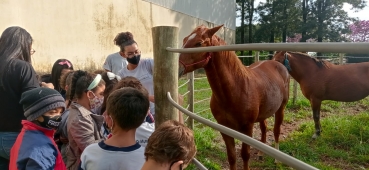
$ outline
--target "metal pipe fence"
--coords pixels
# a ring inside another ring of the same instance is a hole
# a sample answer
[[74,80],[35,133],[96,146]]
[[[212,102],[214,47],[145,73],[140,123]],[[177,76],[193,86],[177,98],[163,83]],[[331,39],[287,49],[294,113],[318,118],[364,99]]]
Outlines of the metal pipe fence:
[[173,105],[175,107],[182,112],[191,118],[216,130],[220,131],[222,133],[239,140],[242,142],[252,146],[258,150],[262,151],[264,153],[269,155],[285,164],[290,166],[291,167],[297,169],[312,170],[316,170],[318,169],[297,159],[291,156],[273,148],[261,142],[243,134],[239,132],[233,130],[229,128],[213,122],[199,116],[189,111],[182,107],[173,100],[169,91],[167,94],[168,99]]

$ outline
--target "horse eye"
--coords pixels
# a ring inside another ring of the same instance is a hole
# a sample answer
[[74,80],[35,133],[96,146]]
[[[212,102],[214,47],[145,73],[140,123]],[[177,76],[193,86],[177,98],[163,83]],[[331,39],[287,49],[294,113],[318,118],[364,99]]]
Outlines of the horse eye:
[[195,44],[195,47],[199,47],[203,44],[200,42],[199,42]]

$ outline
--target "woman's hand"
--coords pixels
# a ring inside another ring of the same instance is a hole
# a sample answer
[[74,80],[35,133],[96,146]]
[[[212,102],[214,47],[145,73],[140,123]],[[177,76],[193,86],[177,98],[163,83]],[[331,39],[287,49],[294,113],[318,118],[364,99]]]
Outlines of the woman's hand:
[[155,103],[155,99],[153,95],[152,95],[150,96],[149,97],[149,101],[153,103]]
[[41,82],[41,87],[46,87],[47,88],[54,89],[54,87],[52,83],[49,83]]

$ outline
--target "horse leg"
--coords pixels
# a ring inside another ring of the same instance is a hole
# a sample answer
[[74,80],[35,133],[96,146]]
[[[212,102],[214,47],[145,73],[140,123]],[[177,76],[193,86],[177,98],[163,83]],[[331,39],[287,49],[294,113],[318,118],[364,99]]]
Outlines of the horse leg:
[[[275,122],[273,131],[274,133],[275,145],[275,149],[279,150],[279,138],[280,134],[281,126],[283,122],[284,114],[285,104],[282,104],[281,106],[275,114]],[[275,163],[279,163],[280,162],[276,159],[275,158]]]
[[[242,143],[241,156],[243,160],[243,162],[244,170],[249,170],[249,164],[248,164],[250,157],[250,146],[244,143]],[[253,127],[254,123],[249,124],[245,125],[246,126],[242,128],[242,133],[247,135],[251,137],[252,137],[253,129]]]
[[230,170],[236,170],[236,157],[235,146],[235,142],[234,138],[228,136],[222,133],[221,134],[226,145],[228,160],[228,161],[230,165]]
[[[261,138],[261,142],[266,143],[266,139],[267,123],[265,119],[264,121],[262,121],[260,122]],[[263,152],[259,151],[258,150],[258,154],[259,160],[262,160],[263,158]]]
[[315,125],[315,132],[313,136],[311,137],[314,139],[318,138],[320,135],[321,131],[320,116],[321,100],[315,99],[313,99],[309,102],[311,102],[311,106],[313,111],[313,117]]

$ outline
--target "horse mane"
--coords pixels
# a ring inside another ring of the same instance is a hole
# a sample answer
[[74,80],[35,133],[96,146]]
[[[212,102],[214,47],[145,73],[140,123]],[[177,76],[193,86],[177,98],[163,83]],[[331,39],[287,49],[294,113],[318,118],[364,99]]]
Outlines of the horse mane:
[[[232,70],[235,75],[239,75],[239,77],[241,77],[247,75],[248,72],[246,70],[247,67],[244,65],[243,64],[234,51],[222,51],[218,52],[220,56],[226,58],[225,61],[227,62],[223,63],[228,65],[228,68],[235,69],[233,70]],[[215,46],[227,45],[227,43],[221,38],[214,34],[212,39],[212,45]],[[213,43],[214,41],[213,39],[215,39],[217,43],[218,44]]]
[[314,62],[318,67],[319,68],[324,68],[329,69],[330,67],[329,65],[330,63],[321,59],[313,58],[308,55],[309,54],[298,52],[288,52],[291,53],[300,57],[310,57],[308,58],[314,61]]

